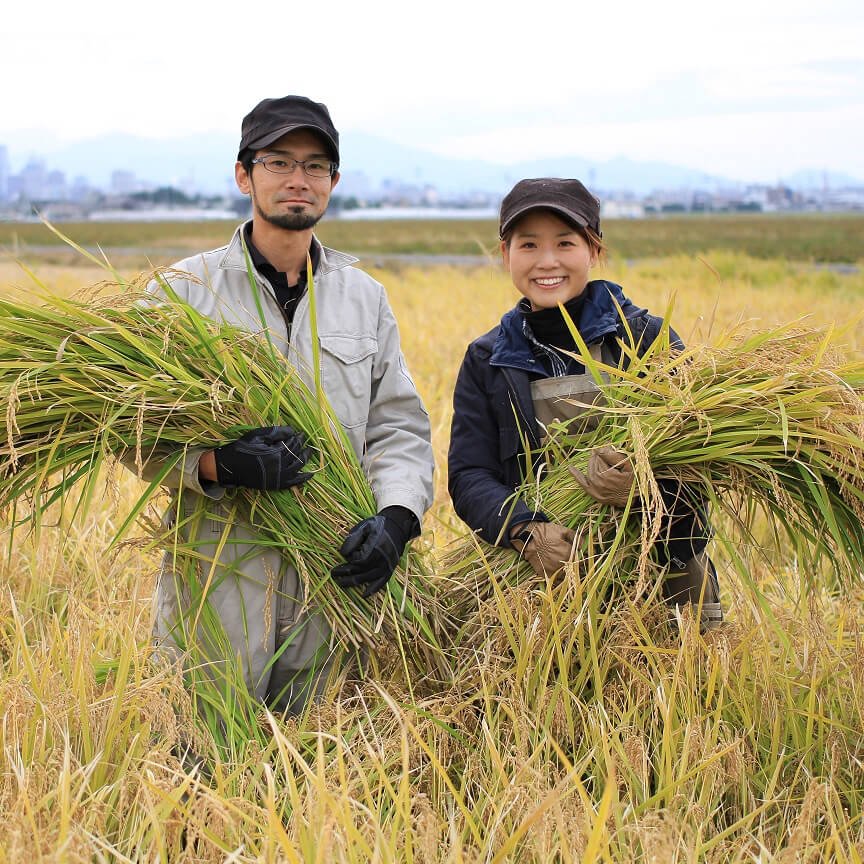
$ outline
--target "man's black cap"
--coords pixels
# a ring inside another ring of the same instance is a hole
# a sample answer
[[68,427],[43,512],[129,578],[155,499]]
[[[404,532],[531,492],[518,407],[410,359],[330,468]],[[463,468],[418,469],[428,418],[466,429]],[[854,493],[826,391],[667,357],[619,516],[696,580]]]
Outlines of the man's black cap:
[[499,225],[499,236],[503,237],[521,216],[530,210],[539,209],[548,209],[563,217],[569,223],[589,228],[602,237],[600,229],[600,203],[578,179],[544,178],[520,180],[501,202]]
[[327,107],[302,96],[290,95],[280,98],[264,99],[250,111],[242,121],[241,138],[238,153],[238,160],[242,159],[245,150],[260,150],[289,132],[299,129],[310,129],[320,134],[328,146],[330,158],[339,165],[339,136],[331,120]]

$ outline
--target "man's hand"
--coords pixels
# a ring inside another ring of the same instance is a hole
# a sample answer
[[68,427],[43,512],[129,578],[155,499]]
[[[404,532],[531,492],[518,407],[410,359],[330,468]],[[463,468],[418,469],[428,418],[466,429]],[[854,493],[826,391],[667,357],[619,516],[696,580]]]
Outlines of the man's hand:
[[347,562],[332,568],[331,575],[335,582],[343,588],[363,586],[363,596],[368,597],[384,587],[392,575],[409,540],[419,534],[419,525],[413,513],[406,508],[391,505],[376,515],[360,522],[351,529],[339,550]]
[[538,575],[543,576],[552,575],[560,570],[573,556],[575,535],[574,531],[558,523],[534,521],[515,526],[511,531],[511,544],[524,558]]
[[254,429],[247,432],[238,440],[214,450],[217,483],[225,487],[243,487],[268,491],[284,489],[304,483],[313,475],[301,470],[310,455],[304,434],[288,426],[274,426]]
[[586,493],[601,503],[624,507],[629,499],[635,479],[633,467],[628,455],[608,445],[592,450],[587,467],[587,476],[571,465],[568,469],[576,481]]

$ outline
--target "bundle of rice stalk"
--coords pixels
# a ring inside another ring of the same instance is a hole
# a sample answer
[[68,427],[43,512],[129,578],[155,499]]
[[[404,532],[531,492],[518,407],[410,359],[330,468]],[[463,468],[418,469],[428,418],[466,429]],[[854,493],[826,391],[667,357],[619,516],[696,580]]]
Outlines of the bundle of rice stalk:
[[314,454],[307,467],[315,473],[303,486],[280,492],[260,493],[238,489],[235,494],[250,521],[293,562],[303,579],[307,600],[322,609],[338,640],[349,646],[375,645],[383,638],[436,657],[439,653],[426,619],[427,593],[423,556],[411,552],[385,591],[367,599],[357,590],[343,591],[330,580],[330,569],[342,560],[337,551],[349,528],[376,511],[371,490],[348,440],[320,393],[314,394],[261,336],[212,321],[174,298],[154,305],[128,294],[89,302],[49,297],[40,305],[0,299],[0,391],[5,407],[6,432],[0,451],[0,506],[13,508],[16,522],[38,523],[46,508],[57,502],[74,512],[86,507],[100,484],[98,468],[107,456],[119,456],[141,468],[151,459],[162,461],[160,471],[130,513],[121,534],[140,512],[188,446],[216,447],[234,440],[249,428],[284,423],[304,431]]
[[[602,389],[605,405],[590,406],[597,426],[589,430],[583,418],[550,426],[540,457],[541,469],[527,478],[516,494],[577,533],[574,568],[602,558],[606,578],[624,584],[652,570],[651,551],[661,536],[665,507],[656,481],[666,478],[681,482],[691,496],[729,514],[734,536],[724,542],[734,552],[735,543],[754,543],[754,525],[768,523],[772,541],[788,560],[793,557],[804,588],[825,580],[837,587],[862,579],[864,565],[864,362],[846,360],[832,345],[833,333],[791,323],[750,335],[728,334],[712,347],[697,346],[677,353],[669,349],[668,326],[641,359],[632,344],[622,346],[630,365],[624,370],[594,361],[574,327],[580,358]],[[487,546],[470,536],[457,542],[445,555],[439,573],[454,616],[465,622],[491,594],[490,584],[542,584],[510,550]],[[592,448],[609,444],[631,455],[638,479],[625,509],[610,508],[591,499],[573,479],[568,466],[585,470]]]

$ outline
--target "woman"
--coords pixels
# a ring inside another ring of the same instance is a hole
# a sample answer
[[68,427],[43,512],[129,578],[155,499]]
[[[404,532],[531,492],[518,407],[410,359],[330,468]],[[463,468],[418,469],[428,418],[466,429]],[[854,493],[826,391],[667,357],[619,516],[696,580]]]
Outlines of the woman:
[[[512,496],[528,469],[528,455],[539,450],[545,424],[573,402],[593,402],[598,389],[583,365],[569,355],[578,349],[558,305],[562,304],[595,358],[617,366],[621,353],[619,339],[628,340],[628,329],[643,352],[658,336],[663,322],[626,298],[620,286],[604,280],[589,280],[590,271],[604,253],[597,200],[579,180],[545,178],[520,180],[502,201],[499,228],[503,262],[522,298],[492,330],[470,343],[456,382],[448,468],[450,493],[457,513],[486,542],[516,549],[539,574],[557,571],[572,555],[574,532]],[[669,514],[665,541],[656,548],[658,561],[668,567],[663,593],[670,606],[701,602],[700,623],[705,630],[723,621],[715,569],[705,553],[709,528],[701,510],[686,501],[677,482],[660,484]],[[589,494],[603,503],[622,505],[629,497],[634,475],[627,457],[606,446],[591,453],[587,475],[573,474]],[[683,347],[678,335],[671,333],[673,346]]]

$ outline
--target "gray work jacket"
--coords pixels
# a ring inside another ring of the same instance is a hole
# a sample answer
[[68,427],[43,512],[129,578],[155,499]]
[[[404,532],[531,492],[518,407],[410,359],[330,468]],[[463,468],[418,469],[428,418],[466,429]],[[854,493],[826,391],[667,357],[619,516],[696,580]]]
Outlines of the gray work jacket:
[[[420,521],[433,500],[433,463],[429,418],[407,369],[401,350],[397,326],[382,285],[353,265],[358,259],[324,246],[314,278],[323,389],[345,431],[371,485],[378,510],[397,504],[412,510]],[[204,315],[258,333],[261,329],[261,318],[248,275],[240,225],[227,246],[179,261],[166,276],[176,294]],[[263,313],[274,347],[287,358],[310,388],[314,387],[308,289],[296,307],[290,338],[271,285],[255,271]],[[182,478],[168,478],[165,485],[182,486],[217,499],[225,492],[217,486],[203,490],[197,478],[201,449],[189,450],[182,469]],[[151,281],[148,291],[161,294],[161,286]]]

